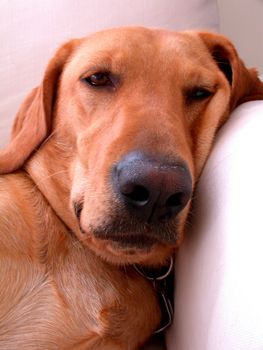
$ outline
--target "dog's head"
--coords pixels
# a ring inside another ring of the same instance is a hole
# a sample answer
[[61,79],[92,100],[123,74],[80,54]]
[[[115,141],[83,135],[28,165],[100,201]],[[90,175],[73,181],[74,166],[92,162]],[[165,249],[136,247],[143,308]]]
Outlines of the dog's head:
[[140,28],[123,28],[100,32],[83,39],[71,41],[58,50],[48,66],[42,84],[29,95],[19,110],[13,129],[12,139],[9,145],[0,155],[0,171],[4,173],[12,171],[24,165],[59,216],[75,233],[81,241],[107,260],[117,263],[161,263],[181,241],[191,202],[194,187],[209,153],[216,131],[225,121],[234,107],[244,101],[263,98],[263,87],[254,70],[247,70],[239,58],[232,44],[222,36],[210,33],[194,32],[175,33],[166,31]]

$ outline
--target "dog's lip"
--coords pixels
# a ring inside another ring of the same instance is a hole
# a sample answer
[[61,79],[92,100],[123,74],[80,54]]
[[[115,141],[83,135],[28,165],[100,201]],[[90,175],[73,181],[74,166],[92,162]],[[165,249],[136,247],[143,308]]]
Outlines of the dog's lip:
[[[103,233],[94,231],[90,231],[89,235],[93,236],[93,239],[107,243],[108,243],[116,248],[123,249],[131,249],[148,250],[150,249],[159,242],[160,243],[157,239],[146,234],[133,233],[117,234],[119,233],[112,234],[114,233]],[[87,235],[86,231],[82,227],[81,223],[79,221],[79,227],[82,234]]]
[[78,220],[80,220],[80,216],[83,208],[83,202],[79,201],[77,202],[73,202],[73,207],[75,215]]

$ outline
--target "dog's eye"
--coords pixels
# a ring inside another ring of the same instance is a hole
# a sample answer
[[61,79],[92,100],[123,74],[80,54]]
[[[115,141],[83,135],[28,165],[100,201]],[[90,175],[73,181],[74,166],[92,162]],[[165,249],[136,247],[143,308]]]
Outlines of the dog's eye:
[[109,73],[105,72],[97,72],[85,78],[84,77],[85,82],[89,84],[90,86],[99,87],[109,86],[113,85]]
[[205,88],[194,88],[187,93],[187,97],[188,101],[202,101],[211,97],[213,93],[209,90]]

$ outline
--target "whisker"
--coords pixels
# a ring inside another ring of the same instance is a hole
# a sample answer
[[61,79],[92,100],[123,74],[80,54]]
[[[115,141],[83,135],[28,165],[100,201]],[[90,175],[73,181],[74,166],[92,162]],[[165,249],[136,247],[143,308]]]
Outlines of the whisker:
[[59,130],[60,129],[62,128],[57,128],[57,129],[52,131],[48,137],[42,142],[41,147],[47,143]]
[[59,131],[59,127],[58,129],[51,132],[48,136],[48,137],[45,138],[38,148],[35,149],[35,154],[39,153],[39,152],[46,143]]
[[64,173],[68,173],[68,170],[61,170],[59,171],[58,171],[47,176],[41,179],[35,184],[37,185],[50,178],[59,174]]

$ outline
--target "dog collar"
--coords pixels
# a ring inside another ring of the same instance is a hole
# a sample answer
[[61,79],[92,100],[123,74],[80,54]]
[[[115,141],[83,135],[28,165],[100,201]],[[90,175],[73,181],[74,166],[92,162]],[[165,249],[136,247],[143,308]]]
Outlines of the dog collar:
[[134,264],[133,266],[137,273],[144,277],[146,279],[151,282],[152,285],[158,296],[160,306],[161,310],[161,322],[159,328],[153,333],[156,334],[162,332],[166,329],[172,324],[174,311],[173,308],[172,298],[169,296],[168,289],[168,278],[170,278],[173,272],[174,263],[174,259],[171,255],[170,259],[169,264],[159,269],[148,269],[139,265]]

